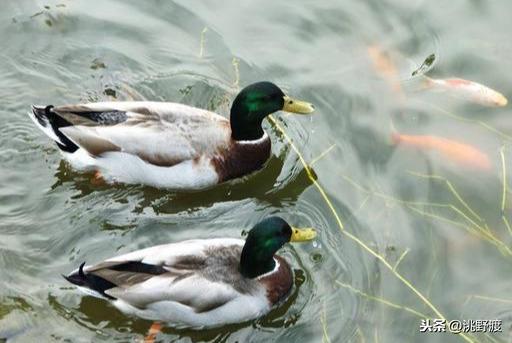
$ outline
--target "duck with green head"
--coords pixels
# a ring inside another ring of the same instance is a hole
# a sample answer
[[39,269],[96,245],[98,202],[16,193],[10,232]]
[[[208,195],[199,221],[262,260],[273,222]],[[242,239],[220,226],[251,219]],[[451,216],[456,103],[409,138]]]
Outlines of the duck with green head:
[[176,103],[160,102],[105,102],[60,106],[33,106],[30,116],[36,125],[54,141],[66,159],[76,168],[82,170],[95,170],[106,182],[134,183],[179,190],[204,188],[246,175],[261,168],[271,155],[271,140],[262,128],[262,121],[270,114],[281,110],[301,114],[309,114],[315,109],[311,104],[290,98],[281,89],[271,82],[258,82],[245,87],[235,98],[231,107],[230,120],[210,111]]
[[125,313],[147,319],[164,322],[169,326],[202,328],[242,322],[257,318],[267,313],[288,295],[293,283],[293,274],[287,260],[275,254],[285,243],[310,241],[316,237],[316,231],[310,228],[300,229],[292,227],[280,217],[270,217],[258,223],[249,231],[247,239],[220,238],[184,241],[177,243],[155,246],[109,259],[95,265],[85,266],[85,263],[64,278],[78,286],[89,294],[109,300],[112,304]]

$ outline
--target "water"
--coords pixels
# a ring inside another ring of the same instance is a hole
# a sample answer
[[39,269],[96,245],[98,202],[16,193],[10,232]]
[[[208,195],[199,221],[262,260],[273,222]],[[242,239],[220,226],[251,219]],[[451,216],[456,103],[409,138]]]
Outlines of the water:
[[[432,52],[438,56],[431,77],[464,77],[496,88],[510,98],[512,90],[506,71],[512,69],[509,14],[512,4],[506,1],[305,1],[298,2],[256,1],[23,1],[3,1],[1,14],[0,117],[0,219],[0,338],[12,342],[132,342],[141,340],[151,323],[125,316],[104,301],[84,296],[60,277],[84,261],[92,262],[147,246],[197,237],[241,236],[252,225],[270,214],[280,214],[295,224],[319,227],[320,237],[312,244],[289,246],[282,251],[296,272],[295,287],[287,301],[261,320],[205,331],[165,329],[159,339],[166,342],[462,342],[462,335],[419,332],[420,313],[438,319],[428,301],[448,319],[503,319],[503,334],[470,334],[469,339],[484,342],[509,341],[512,312],[510,308],[511,236],[502,218],[512,221],[508,199],[502,212],[501,145],[508,146],[512,135],[509,108],[486,108],[441,94],[421,92],[421,79],[409,76]],[[277,120],[312,167],[321,186],[345,226],[342,232],[331,210],[277,126],[264,123],[273,140],[273,155],[265,169],[243,180],[195,193],[176,193],[138,186],[104,186],[91,184],[92,175],[75,173],[63,162],[56,148],[25,116],[31,104],[59,104],[112,99],[174,101],[214,110],[225,116],[238,87],[260,80],[272,80],[292,95],[316,104],[315,116],[276,115]],[[432,154],[390,145],[392,126],[402,133],[437,135],[473,144],[491,157],[493,169],[485,172],[472,170]],[[397,76],[407,94],[402,101],[374,69],[366,51],[370,43],[397,54]],[[505,165],[510,169],[511,149],[504,149]],[[421,177],[413,173],[437,175],[438,179]],[[408,282],[425,300],[407,286]]]

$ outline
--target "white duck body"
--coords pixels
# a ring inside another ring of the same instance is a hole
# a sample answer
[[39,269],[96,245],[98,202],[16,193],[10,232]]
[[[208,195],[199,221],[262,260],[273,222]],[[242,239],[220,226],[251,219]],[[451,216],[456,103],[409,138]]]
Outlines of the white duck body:
[[81,170],[98,170],[106,181],[134,184],[144,184],[156,187],[175,189],[198,189],[205,188],[248,173],[261,168],[270,155],[270,141],[267,135],[255,141],[236,141],[231,138],[230,122],[218,114],[205,110],[177,103],[159,102],[101,102],[77,105],[54,107],[34,107],[30,116],[41,129],[59,145],[64,156],[74,168]]
[[[72,272],[66,279],[79,286],[86,287],[85,292],[108,299],[122,312],[151,320],[162,321],[173,327],[192,327],[196,328],[220,326],[225,324],[242,322],[259,317],[267,312],[288,293],[292,285],[292,276],[290,268],[286,261],[275,255],[276,267],[270,272],[253,279],[243,277],[238,270],[241,252],[245,241],[230,238],[194,240],[156,246],[109,259],[96,265],[82,267]],[[112,284],[105,286],[104,280]]]

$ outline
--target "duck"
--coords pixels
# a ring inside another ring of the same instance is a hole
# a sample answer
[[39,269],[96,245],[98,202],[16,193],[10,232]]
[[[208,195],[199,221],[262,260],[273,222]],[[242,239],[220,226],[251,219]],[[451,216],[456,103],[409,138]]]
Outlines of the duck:
[[29,116],[44,133],[55,142],[64,157],[74,169],[81,171],[94,171],[96,176],[106,183],[142,184],[154,187],[178,190],[199,190],[250,174],[262,168],[271,155],[271,140],[262,127],[262,121],[269,115],[280,110],[298,114],[310,114],[315,110],[312,104],[289,97],[273,82],[264,81],[251,84],[241,90],[232,103],[229,120],[214,112],[182,104],[169,102],[136,101],[102,102],[57,106],[33,106]]
[[178,328],[209,328],[249,321],[265,315],[277,304],[284,300],[290,292],[293,282],[293,273],[288,262],[275,253],[288,242],[303,242],[313,240],[318,232],[312,228],[299,229],[291,226],[282,217],[272,216],[257,223],[248,233],[246,240],[230,238],[195,239],[150,247],[108,259],[93,265],[82,264],[64,278],[87,294],[109,301],[123,313]]

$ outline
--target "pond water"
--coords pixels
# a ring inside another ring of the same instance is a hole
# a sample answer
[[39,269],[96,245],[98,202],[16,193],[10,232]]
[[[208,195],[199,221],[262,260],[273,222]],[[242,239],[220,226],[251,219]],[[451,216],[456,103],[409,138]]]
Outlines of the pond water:
[[[295,285],[291,297],[265,317],[248,323],[204,331],[165,329],[157,338],[164,342],[503,342],[511,340],[512,300],[510,281],[512,230],[507,229],[512,205],[509,192],[512,131],[510,107],[488,108],[442,92],[425,91],[425,77],[411,75],[431,53],[437,57],[428,74],[436,78],[458,77],[483,83],[511,97],[512,87],[508,71],[512,70],[511,1],[456,0],[452,1],[397,0],[291,1],[148,1],[20,0],[1,3],[0,128],[0,342],[135,342],[141,340],[152,323],[126,316],[104,301],[83,295],[61,277],[85,260],[89,263],[148,246],[193,238],[240,237],[253,225],[270,214],[282,215],[295,225],[318,227],[320,235],[313,243],[287,247],[281,252],[295,269]],[[271,80],[295,97],[315,103],[316,111],[313,116],[273,115],[277,122],[265,121],[265,128],[272,138],[273,156],[264,169],[241,180],[199,192],[179,193],[139,186],[108,186],[91,183],[92,175],[73,172],[62,159],[55,145],[35,127],[26,114],[32,104],[61,104],[105,100],[150,100],[179,102],[213,110],[225,116],[239,88],[259,80]],[[460,163],[434,150],[392,143],[391,136],[397,132],[410,135],[434,135],[474,146],[490,159],[490,167],[484,170]],[[484,334],[420,333],[421,318],[453,319],[502,319],[503,333]],[[395,67],[380,71],[371,59],[372,48],[389,53]],[[309,175],[300,157],[314,170]]]

